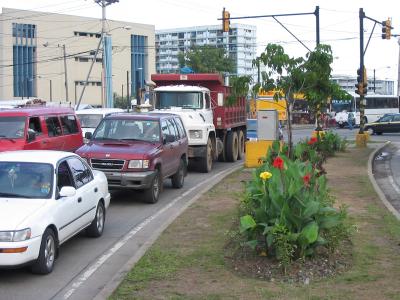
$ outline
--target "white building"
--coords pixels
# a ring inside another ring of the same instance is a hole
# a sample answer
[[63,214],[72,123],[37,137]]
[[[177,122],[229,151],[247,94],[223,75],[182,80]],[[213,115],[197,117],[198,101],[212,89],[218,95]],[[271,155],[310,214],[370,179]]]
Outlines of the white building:
[[[0,17],[0,100],[7,100],[37,97],[47,101],[67,101],[74,104],[78,101],[100,40],[101,23],[99,19],[51,13],[3,8]],[[155,42],[155,30],[153,25],[140,24],[108,20],[107,31],[112,40],[112,72],[113,92],[126,95],[127,87],[127,71],[129,71],[129,93],[135,97],[137,89],[143,87],[144,81],[149,79],[151,74],[155,72],[155,52],[153,46]],[[93,67],[85,93],[82,99],[82,103],[98,105],[104,105],[104,97],[102,67],[102,53],[101,48]],[[66,57],[64,66],[64,46]]]
[[[390,80],[383,80],[375,78],[368,77],[368,86],[367,84],[368,93],[374,94],[389,95],[394,95],[394,81]],[[357,79],[355,76],[343,75],[333,75],[332,80],[337,83],[340,87],[348,92],[354,93],[355,89],[356,89],[355,84],[357,84]]]
[[237,75],[250,75],[254,77],[256,73],[252,66],[252,62],[256,57],[256,26],[240,24],[231,24],[229,32],[222,32],[222,25],[215,25],[192,27],[161,30],[156,30],[156,67],[157,73],[175,73],[179,72],[178,53],[188,51],[193,46],[211,45],[225,48],[226,52],[234,61]]

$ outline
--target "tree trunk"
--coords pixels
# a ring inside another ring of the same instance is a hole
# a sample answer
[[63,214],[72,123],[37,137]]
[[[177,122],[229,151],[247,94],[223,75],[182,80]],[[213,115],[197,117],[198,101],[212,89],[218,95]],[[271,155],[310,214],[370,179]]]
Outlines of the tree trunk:
[[292,105],[290,101],[286,101],[286,105],[288,126],[288,155],[290,159],[293,159],[293,149],[292,132],[292,128],[291,111]]

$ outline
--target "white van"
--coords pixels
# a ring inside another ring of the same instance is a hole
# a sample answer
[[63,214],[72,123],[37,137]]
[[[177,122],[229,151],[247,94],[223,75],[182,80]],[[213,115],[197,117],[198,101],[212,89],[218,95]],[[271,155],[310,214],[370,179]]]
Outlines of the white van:
[[92,108],[94,109],[89,109],[77,110],[76,113],[81,125],[83,137],[85,137],[86,132],[88,132],[93,133],[100,122],[104,117],[110,114],[124,112],[124,110],[123,109],[115,108]]

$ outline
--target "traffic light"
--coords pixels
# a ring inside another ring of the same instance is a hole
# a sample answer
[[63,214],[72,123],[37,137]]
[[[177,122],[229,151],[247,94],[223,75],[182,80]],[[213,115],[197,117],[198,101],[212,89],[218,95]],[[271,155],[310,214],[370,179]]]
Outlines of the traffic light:
[[230,14],[229,12],[225,10],[225,8],[223,9],[222,18],[222,24],[223,32],[229,32],[230,26],[230,22],[229,17],[230,19]]
[[360,95],[366,95],[367,93],[367,87],[368,85],[367,80],[367,76],[366,69],[364,66],[363,71],[362,73],[359,68],[357,71],[357,84],[355,84],[356,89],[355,92],[356,93]]
[[382,22],[382,39],[390,39],[391,35],[391,20],[389,17],[387,20]]

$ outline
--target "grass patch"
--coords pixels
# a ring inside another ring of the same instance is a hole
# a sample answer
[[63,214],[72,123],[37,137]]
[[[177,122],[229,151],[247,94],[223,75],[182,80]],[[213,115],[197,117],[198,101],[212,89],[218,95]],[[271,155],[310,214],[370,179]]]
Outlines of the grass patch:
[[273,280],[267,281],[249,277],[238,273],[227,265],[225,248],[226,242],[230,237],[226,234],[237,220],[237,208],[243,189],[243,181],[251,178],[251,173],[239,171],[227,178],[203,196],[178,218],[174,221],[130,272],[110,299],[302,299],[306,300],[333,299],[400,299],[400,287],[399,283],[400,273],[400,222],[386,210],[372,188],[367,176],[367,160],[371,150],[354,148],[329,160],[326,166],[328,174],[328,184],[339,203],[347,205],[349,209],[349,220],[354,226],[352,237],[353,250],[351,265],[346,271],[338,276],[312,282],[308,285],[277,282]]

